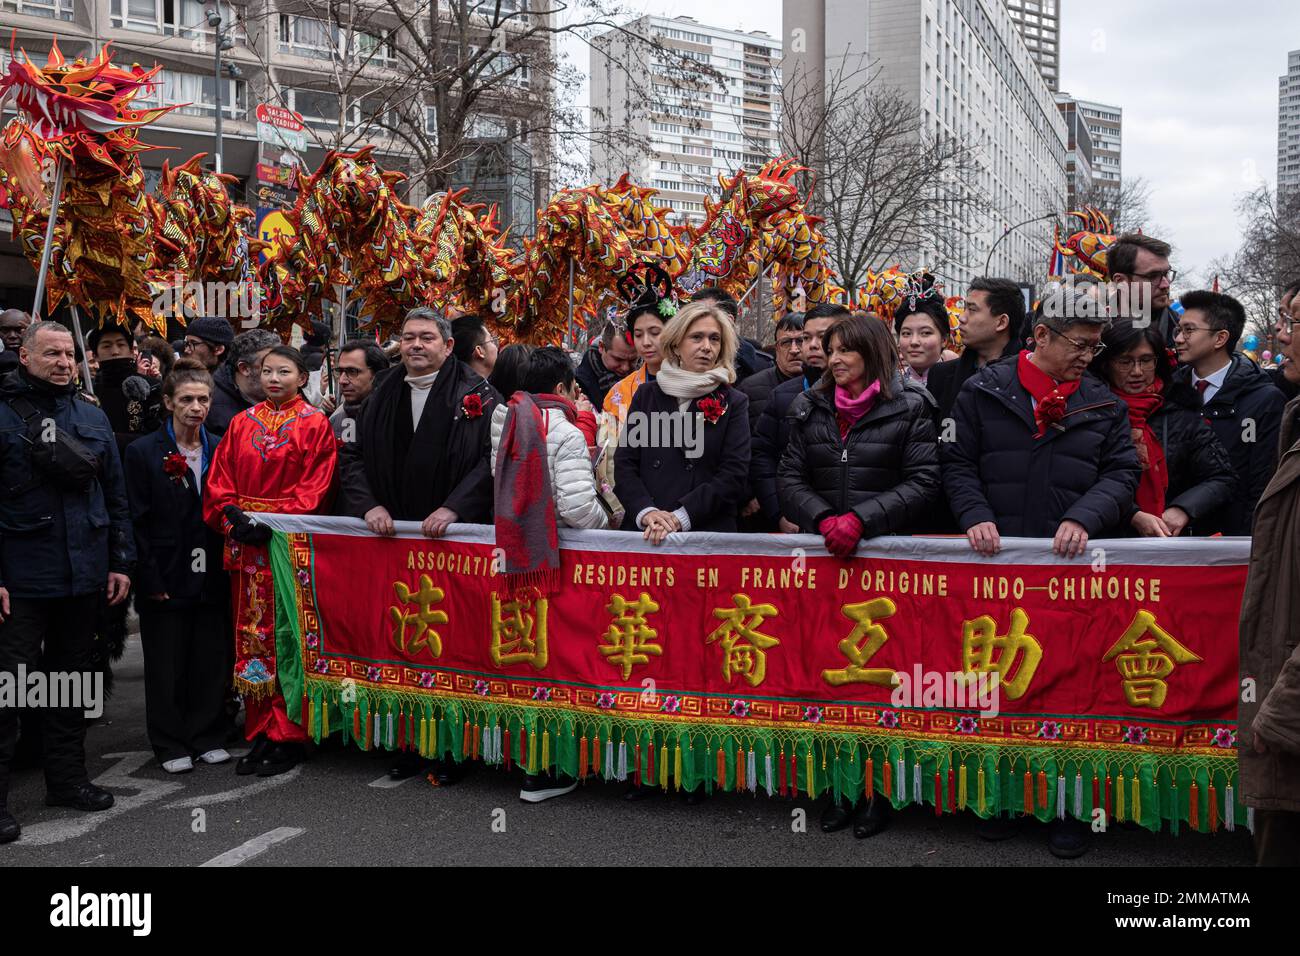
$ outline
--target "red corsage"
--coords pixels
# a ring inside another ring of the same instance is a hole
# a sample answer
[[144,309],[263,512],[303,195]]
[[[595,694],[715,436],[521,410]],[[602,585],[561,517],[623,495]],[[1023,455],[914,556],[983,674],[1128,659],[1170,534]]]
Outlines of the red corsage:
[[472,393],[467,395],[463,398],[462,405],[462,410],[467,418],[474,418],[481,417],[483,413],[482,400],[480,395],[476,393]]
[[189,468],[185,458],[178,452],[171,452],[163,458],[163,471],[173,482],[184,487],[188,487],[188,478]]
[[709,396],[699,400],[698,405],[699,410],[709,424],[716,424],[726,411],[726,406],[717,397]]
[[1066,415],[1067,398],[1054,390],[1036,405],[1035,418],[1039,428],[1037,437],[1042,437],[1046,432],[1047,428],[1057,423]]

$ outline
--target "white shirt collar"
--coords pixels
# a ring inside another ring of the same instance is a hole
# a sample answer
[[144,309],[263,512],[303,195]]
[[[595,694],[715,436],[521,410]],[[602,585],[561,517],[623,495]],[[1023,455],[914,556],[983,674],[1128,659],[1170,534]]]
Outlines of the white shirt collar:
[[1227,374],[1231,368],[1233,362],[1229,361],[1225,366],[1213,373],[1203,379],[1192,370],[1193,382],[1208,381],[1213,388],[1218,389],[1223,386]]

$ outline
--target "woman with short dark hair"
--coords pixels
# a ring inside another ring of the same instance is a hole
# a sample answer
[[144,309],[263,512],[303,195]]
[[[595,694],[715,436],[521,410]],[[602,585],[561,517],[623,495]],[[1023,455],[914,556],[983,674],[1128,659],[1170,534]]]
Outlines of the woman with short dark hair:
[[1127,523],[1137,536],[1164,537],[1196,534],[1195,523],[1230,502],[1236,476],[1228,454],[1198,409],[1178,404],[1168,393],[1173,368],[1162,336],[1153,323],[1139,329],[1131,320],[1117,320],[1103,334],[1104,352],[1095,358],[1090,370],[1108,384],[1128,408],[1133,439],[1143,471]]

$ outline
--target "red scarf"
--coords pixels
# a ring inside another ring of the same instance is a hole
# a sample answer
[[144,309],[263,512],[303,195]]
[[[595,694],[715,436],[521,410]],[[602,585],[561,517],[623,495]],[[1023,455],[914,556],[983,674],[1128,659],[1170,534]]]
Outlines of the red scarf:
[[1048,427],[1060,421],[1065,416],[1067,400],[1080,387],[1080,380],[1058,383],[1049,375],[1030,361],[1030,351],[1021,351],[1018,360],[1017,372],[1021,384],[1030,394],[1036,403],[1034,413],[1037,430],[1034,438],[1040,438],[1045,435]]
[[1143,470],[1136,494],[1136,504],[1141,511],[1158,516],[1163,515],[1168,484],[1167,464],[1164,451],[1147,421],[1163,404],[1162,390],[1164,385],[1158,377],[1149,391],[1137,394],[1129,394],[1113,390],[1127,405],[1132,429],[1132,438]]
[[544,596],[558,584],[559,564],[557,520],[547,457],[545,407],[558,407],[572,420],[576,417],[572,405],[555,396],[533,395],[519,390],[510,398],[497,455],[494,496],[496,542],[504,556],[504,590],[508,594],[525,587],[535,587]]

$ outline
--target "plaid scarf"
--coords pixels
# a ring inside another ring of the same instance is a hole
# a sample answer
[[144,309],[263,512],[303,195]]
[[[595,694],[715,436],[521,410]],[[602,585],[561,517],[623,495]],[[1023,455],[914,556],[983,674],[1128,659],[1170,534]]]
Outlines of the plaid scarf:
[[544,596],[558,585],[560,568],[556,509],[546,449],[547,426],[544,408],[560,408],[572,422],[576,417],[572,405],[557,396],[530,394],[519,390],[510,398],[497,455],[495,482],[495,529],[497,546],[505,556],[504,578],[506,594],[525,587],[535,588]]

